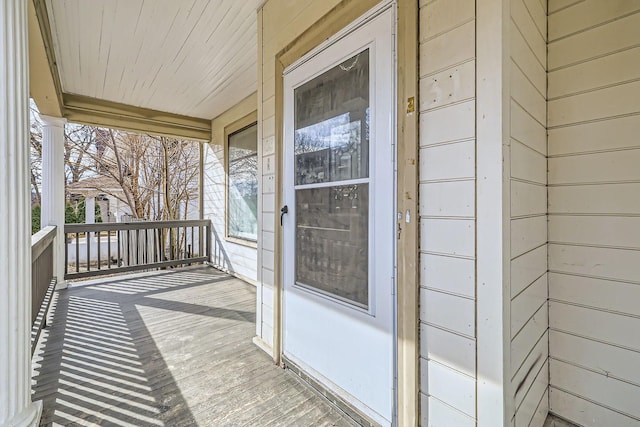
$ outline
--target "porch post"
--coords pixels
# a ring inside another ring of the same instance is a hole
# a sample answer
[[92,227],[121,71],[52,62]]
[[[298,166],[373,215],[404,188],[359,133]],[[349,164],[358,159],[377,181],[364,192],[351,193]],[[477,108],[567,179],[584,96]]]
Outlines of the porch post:
[[[85,199],[85,224],[95,224],[95,194],[88,194]],[[93,232],[87,232],[86,237],[87,245],[91,246],[93,237]],[[93,247],[91,249],[93,252]]]
[[30,341],[31,319],[31,252],[30,241],[31,229],[29,149],[29,116],[27,0],[2,1],[0,4],[0,83],[0,171],[0,280],[0,425],[19,426],[37,425],[42,408],[41,403],[32,403],[30,391],[31,362]]
[[43,122],[42,158],[42,192],[41,223],[42,227],[53,225],[57,227],[54,256],[54,273],[57,279],[57,289],[66,287],[64,279],[64,252],[66,243],[64,237],[65,209],[65,176],[64,153],[64,126],[67,119],[40,115]]
[[476,0],[476,71],[477,75],[476,102],[476,200],[477,206],[476,239],[477,267],[476,274],[477,398],[477,427],[510,426],[515,411],[510,372],[511,343],[510,328],[511,308],[510,287],[510,148],[509,144],[510,130],[510,54],[509,50],[510,0]]
[[118,198],[114,197],[110,199],[110,204],[113,200],[114,207],[112,210],[115,216],[115,222],[119,223],[120,221],[120,202]]
[[95,196],[93,195],[88,195],[85,199],[85,223],[88,224],[94,224],[95,222]]

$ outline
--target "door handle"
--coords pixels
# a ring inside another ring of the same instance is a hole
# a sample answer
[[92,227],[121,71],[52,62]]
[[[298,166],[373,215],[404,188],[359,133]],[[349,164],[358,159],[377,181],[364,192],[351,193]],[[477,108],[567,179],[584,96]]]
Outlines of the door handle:
[[288,206],[286,205],[282,207],[280,211],[281,213],[280,221],[281,223],[281,227],[283,224],[283,216],[286,214],[288,214]]

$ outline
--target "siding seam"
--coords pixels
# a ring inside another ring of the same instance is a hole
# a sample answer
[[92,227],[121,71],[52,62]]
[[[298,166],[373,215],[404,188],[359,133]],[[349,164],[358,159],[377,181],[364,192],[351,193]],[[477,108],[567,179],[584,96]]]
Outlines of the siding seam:
[[592,25],[562,36],[549,41],[549,45],[550,44],[570,38],[577,35],[583,34],[597,28],[603,27],[609,24],[629,17],[640,13],[640,9],[635,9],[637,10],[606,20]]
[[599,370],[595,369],[560,358],[556,357],[550,357],[550,360],[557,361],[564,363],[568,365],[594,373],[612,379],[622,382],[626,383],[633,386],[640,387],[640,383],[634,382],[621,377],[619,377],[606,370]]
[[636,417],[632,415],[595,401],[586,397],[570,391],[558,386],[550,385],[550,388],[556,389],[590,403],[609,410],[616,413],[623,415],[633,420],[640,421],[640,418]]
[[456,63],[448,64],[444,67],[434,70],[426,74],[420,76],[418,80],[422,80],[431,76],[441,73],[450,69],[453,68],[463,65],[467,63],[475,60],[476,58],[474,55],[473,57],[469,57]]
[[464,299],[472,301],[476,301],[476,298],[471,296],[457,293],[448,291],[440,288],[436,288],[426,285],[424,286],[420,285],[421,289],[429,290],[429,291],[447,295]]
[[606,52],[602,54],[596,55],[573,62],[561,65],[547,71],[549,75],[553,72],[569,68],[577,65],[581,65],[591,61],[603,58],[617,54],[622,52],[640,47],[640,43],[629,46],[626,46],[622,48]]
[[[426,113],[441,110],[469,102],[475,100],[475,96],[472,96],[452,102],[434,107],[424,109],[420,110],[420,113]],[[448,68],[444,71],[452,69],[456,67],[450,67],[452,68]],[[424,77],[427,78],[429,77]]]
[[428,361],[449,369],[474,381],[476,380],[475,375],[470,375],[446,363],[430,357],[421,357],[424,359]]
[[587,310],[594,311],[611,314],[613,315],[635,319],[640,319],[640,315],[613,310],[605,308],[578,303],[573,302],[559,299],[555,298],[549,298],[549,302],[554,302],[558,304],[565,305],[582,308]]
[[459,336],[465,338],[473,340],[475,343],[475,337],[447,328],[441,325],[430,322],[429,321],[421,320],[421,323],[428,326],[435,327],[445,332],[451,333]]
[[[441,73],[447,70],[465,65],[476,60],[476,57],[474,56],[456,63],[455,64],[441,70],[440,71],[430,72],[420,77],[420,80],[429,78]],[[475,99],[475,94],[474,97]]]
[[436,147],[450,145],[467,142],[475,142],[476,139],[475,136],[471,138],[466,138],[451,140],[443,141],[435,143],[422,145],[421,144],[420,149],[432,147]]
[[553,11],[549,11],[548,13],[548,17],[549,17],[557,13],[562,11],[579,4],[585,1],[586,0],[576,0],[574,3],[566,5],[560,8]]
[[434,251],[420,250],[420,253],[430,255],[440,256],[468,260],[476,261],[476,257],[475,256],[471,256],[456,254],[438,252]]
[[461,411],[453,406],[443,401],[437,397],[433,395],[429,394],[426,395],[431,398],[436,400],[443,405],[444,405],[451,409],[457,413],[474,422],[476,421],[476,418],[470,416],[466,413]]
[[616,87],[634,83],[640,81],[640,77],[635,78],[609,84],[595,87],[587,89],[553,97],[548,99],[549,102],[570,98],[581,95],[593,93],[603,90],[610,89]]
[[617,347],[618,348],[626,351],[630,351],[636,353],[640,353],[640,350],[614,343],[602,340],[596,338],[583,335],[559,328],[555,327],[550,327],[549,330],[554,332],[558,332],[570,335],[584,339],[590,341],[598,342],[599,343],[613,347]]
[[474,17],[468,19],[464,21],[462,21],[456,25],[448,28],[438,33],[425,38],[422,38],[419,42],[420,46],[441,37],[445,37],[449,33],[455,30],[460,28],[469,23],[475,21],[475,14]]
[[633,146],[614,148],[599,150],[594,150],[578,152],[559,154],[551,155],[547,158],[555,159],[557,158],[574,157],[599,154],[614,153],[623,151],[627,151],[640,150],[640,145],[636,146]]

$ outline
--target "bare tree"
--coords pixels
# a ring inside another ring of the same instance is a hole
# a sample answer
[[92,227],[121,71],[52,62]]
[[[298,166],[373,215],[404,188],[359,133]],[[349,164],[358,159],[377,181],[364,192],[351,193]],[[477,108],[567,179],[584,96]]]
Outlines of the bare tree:
[[[87,177],[96,176],[110,177],[122,191],[112,195],[109,188],[95,188],[100,192],[117,198],[129,207],[134,217],[144,219],[170,220],[187,218],[192,202],[198,199],[199,155],[198,143],[166,137],[160,137],[77,124],[66,124],[65,129],[65,152],[64,156],[66,185],[78,182]],[[31,153],[31,181],[35,204],[41,204],[42,158],[42,124],[36,106],[32,102],[31,109],[32,116],[30,133]]]
[[[88,161],[88,154],[94,146],[94,137],[96,128],[88,125],[66,124],[64,133],[65,137],[64,143],[65,185],[76,182],[92,173],[93,169]],[[36,107],[33,102],[30,109],[31,117],[30,135],[31,163],[30,171],[32,191],[34,195],[34,204],[41,204],[42,166],[42,153],[43,125]]]
[[[116,182],[124,195],[112,194],[129,206],[134,218],[150,218],[167,220],[187,218],[189,203],[198,198],[199,154],[197,143],[165,137],[159,137],[142,134],[137,134],[109,129],[99,129],[93,134],[100,136],[99,149],[86,151],[92,160],[94,174],[110,177]],[[109,189],[96,189],[108,194]]]
[[37,112],[34,112],[32,107],[32,119],[30,131],[30,174],[32,191],[34,195],[34,205],[41,205],[41,193],[40,189],[42,176],[42,129]]
[[65,126],[65,166],[66,184],[74,183],[79,181],[92,171],[91,163],[86,160],[95,145],[96,128],[88,125],[69,124]]
[[163,218],[169,220],[184,218],[188,217],[188,212],[191,201],[197,199],[199,194],[198,188],[199,168],[199,150],[197,144],[192,142],[164,137],[157,137],[155,141],[159,141],[162,147],[162,161],[160,167],[164,201],[163,210]]

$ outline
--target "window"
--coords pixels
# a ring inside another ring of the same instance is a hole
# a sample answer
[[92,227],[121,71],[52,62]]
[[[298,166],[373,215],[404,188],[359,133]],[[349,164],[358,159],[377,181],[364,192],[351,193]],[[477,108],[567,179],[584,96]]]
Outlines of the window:
[[227,198],[227,233],[228,237],[257,242],[257,199],[258,191],[257,168],[257,124],[254,123],[228,135],[228,175]]

